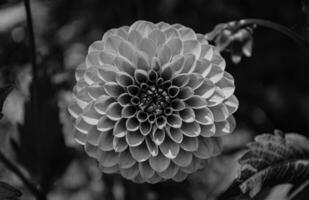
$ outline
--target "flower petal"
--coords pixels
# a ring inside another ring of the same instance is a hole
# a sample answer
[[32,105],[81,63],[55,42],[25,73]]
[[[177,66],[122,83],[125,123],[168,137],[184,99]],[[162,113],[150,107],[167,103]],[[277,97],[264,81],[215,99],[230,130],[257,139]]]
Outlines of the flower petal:
[[150,153],[153,157],[157,156],[159,152],[158,150],[158,146],[152,141],[153,140],[149,138],[151,137],[146,137],[145,139],[147,147]]
[[176,128],[180,128],[182,124],[182,121],[180,117],[179,116],[179,115],[172,114],[172,115],[167,116],[167,124],[171,127]]
[[145,161],[145,162],[138,163],[139,170],[141,175],[143,179],[148,179],[152,177],[155,173],[155,172],[151,167],[149,163],[150,162]]
[[180,167],[185,167],[189,165],[192,161],[192,153],[181,149],[180,150],[178,154],[175,159],[172,160],[174,163]]
[[128,179],[134,179],[139,173],[138,165],[136,162],[134,165],[129,168],[121,168],[120,170],[120,174],[124,177]]
[[176,143],[180,144],[182,142],[183,138],[183,132],[178,128],[173,128],[171,127],[167,129],[166,132],[169,137]]
[[124,137],[120,138],[114,137],[113,140],[113,148],[115,152],[122,152],[126,150],[128,146],[128,145]]
[[181,148],[186,151],[192,152],[197,150],[198,148],[198,141],[197,137],[190,137],[184,136],[183,139],[182,143],[180,145]]
[[113,135],[112,130],[108,130],[110,131],[102,132],[99,141],[100,139],[99,144],[99,148],[103,151],[112,151],[113,149],[113,137],[114,139]]
[[179,167],[172,163],[171,163],[167,169],[162,172],[159,172],[158,175],[163,178],[166,179],[170,179],[174,177],[177,173],[179,169]]
[[164,171],[169,167],[170,163],[170,159],[166,158],[165,156],[160,153],[155,157],[150,157],[149,159],[149,163],[153,170],[155,170],[157,172],[162,172]]
[[144,140],[144,136],[138,131],[133,131],[135,132],[129,131],[127,131],[126,138],[126,140],[128,144],[130,147],[134,147],[138,146],[142,144]]
[[185,100],[185,103],[189,106],[195,109],[204,108],[208,105],[207,104],[206,100],[200,97],[200,96],[195,95],[189,98],[190,99]]
[[171,106],[172,110],[177,111],[181,111],[181,110],[185,109],[185,105],[183,101],[178,100],[180,99],[175,99],[171,102]]
[[230,115],[234,113],[237,110],[239,103],[236,97],[234,96],[236,95],[233,95],[231,96],[223,102],[224,104],[227,108],[230,114]]
[[153,142],[157,145],[161,145],[165,138],[165,131],[160,129],[153,129],[152,138]]
[[195,119],[195,114],[192,108],[186,107],[186,108],[180,111],[179,110],[179,115],[182,119],[185,122],[190,123],[188,122],[193,122]]
[[116,81],[120,86],[125,87],[133,84],[134,82],[134,80],[129,74],[125,73],[118,72],[115,78]]
[[200,125],[201,129],[201,133],[200,135],[204,137],[209,137],[214,136],[216,131],[216,127],[215,124],[211,124],[209,125]]
[[100,151],[99,149],[98,154],[98,158],[100,165],[101,165],[105,167],[111,167],[116,165],[119,161],[119,154],[114,151]]
[[147,147],[145,143],[145,142],[140,145],[135,147],[130,147],[130,151],[133,158],[139,162],[143,162],[149,159],[151,156],[150,152],[149,152]]
[[183,132],[183,134],[189,137],[198,137],[196,136],[200,135],[200,127],[198,123],[194,121],[194,122],[189,123],[183,122],[185,123],[182,123],[181,129]]
[[106,112],[107,117],[108,117],[112,120],[118,120],[122,117],[121,114],[122,106],[117,102],[115,102],[111,104],[107,107]]
[[131,131],[135,131],[139,129],[140,124],[138,120],[134,117],[129,118],[126,122],[126,124],[127,130]]
[[202,97],[207,99],[208,98],[214,94],[215,90],[215,86],[210,80],[206,79],[204,79],[202,84],[197,88],[194,90],[194,94]]
[[213,124],[214,122],[214,117],[212,112],[209,108],[205,107],[200,109],[195,109],[194,111],[195,115],[195,119],[199,124],[206,125]]
[[222,136],[227,135],[233,132],[236,126],[236,122],[233,116],[229,116],[226,121],[217,122],[215,123],[216,129],[215,136]]
[[183,53],[186,54],[192,54],[198,59],[200,55],[201,51],[201,47],[200,43],[196,40],[187,40],[183,42]]
[[128,150],[126,150],[120,153],[120,155],[119,163],[118,163],[120,168],[131,168],[136,162],[131,155],[130,151]]
[[219,105],[212,107],[210,107],[210,109],[212,112],[214,117],[214,121],[217,122],[223,121],[227,119],[229,115],[229,111],[225,105],[223,104],[219,104]]
[[177,96],[177,98],[181,99],[182,100],[186,100],[193,96],[194,95],[194,91],[189,87],[182,87],[179,92]]
[[107,131],[113,129],[115,124],[115,121],[114,121],[110,119],[105,115],[103,115],[100,119],[97,124],[97,129],[100,131],[104,131],[102,132]]
[[113,82],[109,82],[109,83],[104,84],[104,86],[103,86],[105,90],[105,91],[109,96],[113,97],[117,97],[122,94],[124,93],[124,91],[123,87],[119,86],[118,84]]
[[161,151],[164,156],[170,159],[174,159],[178,154],[180,149],[179,144],[178,144],[174,142],[168,137],[166,137],[161,145],[159,146]]
[[123,137],[126,135],[127,131],[126,126],[126,121],[128,121],[124,118],[122,118],[116,122],[113,129],[113,135],[118,138]]

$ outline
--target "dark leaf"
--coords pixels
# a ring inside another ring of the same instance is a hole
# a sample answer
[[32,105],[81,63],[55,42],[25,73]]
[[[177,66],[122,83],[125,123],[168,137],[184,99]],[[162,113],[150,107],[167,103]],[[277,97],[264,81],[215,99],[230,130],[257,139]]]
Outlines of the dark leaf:
[[19,198],[22,194],[19,190],[8,184],[4,182],[0,181],[0,199],[3,200],[18,200]]
[[[19,125],[19,141],[12,140],[11,143],[15,151],[18,162],[27,169],[31,175],[40,185],[43,192],[48,192],[50,189],[55,179],[63,173],[71,160],[73,151],[65,145],[64,138],[62,131],[62,126],[59,117],[59,109],[57,104],[56,93],[48,75],[44,73],[38,78],[37,87],[32,91],[31,98],[32,102],[28,100],[25,104],[25,110],[24,123]],[[33,92],[33,91],[35,91],[35,96]]]
[[3,105],[6,99],[9,94],[13,89],[14,88],[13,85],[8,85],[2,88],[0,88],[0,109],[1,107],[0,114],[0,120],[3,116],[2,111]]
[[281,183],[291,183],[297,186],[301,184],[309,178],[309,142],[307,138],[298,134],[293,133],[289,133],[285,135],[278,131],[275,131],[275,134],[263,134],[256,137],[254,142],[248,144],[249,150],[242,157],[239,161],[241,166],[240,175],[231,187],[226,191],[225,195],[231,194],[233,195],[237,194],[237,186],[243,194],[247,194],[251,197],[255,197],[263,189],[271,187]]

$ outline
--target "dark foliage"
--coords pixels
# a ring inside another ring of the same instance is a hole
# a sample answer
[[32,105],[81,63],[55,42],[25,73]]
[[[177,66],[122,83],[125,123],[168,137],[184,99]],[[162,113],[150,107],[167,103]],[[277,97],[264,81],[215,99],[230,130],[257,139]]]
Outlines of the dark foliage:
[[[32,96],[31,100],[33,101],[33,97],[37,98],[34,105],[30,100],[25,103],[25,119],[24,123],[18,126],[19,132],[19,141],[11,140],[11,141],[16,153],[17,159],[21,165],[25,167],[31,175],[39,184],[43,192],[46,193],[50,190],[55,180],[60,176],[61,176],[66,169],[73,156],[73,150],[65,145],[62,130],[62,126],[59,119],[59,110],[56,99],[56,92],[50,80],[50,76],[44,71],[39,74],[36,90],[35,89],[36,95]],[[34,117],[37,120],[33,120]]]
[[18,200],[19,198],[22,194],[20,191],[8,184],[4,182],[0,181],[0,199],[7,200]]

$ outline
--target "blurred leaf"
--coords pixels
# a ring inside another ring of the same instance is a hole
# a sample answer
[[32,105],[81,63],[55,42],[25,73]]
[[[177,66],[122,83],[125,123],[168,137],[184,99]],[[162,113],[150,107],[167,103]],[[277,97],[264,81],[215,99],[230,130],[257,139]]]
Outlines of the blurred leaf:
[[302,10],[303,15],[302,16],[299,23],[297,25],[294,29],[308,42],[309,42],[309,1],[307,0],[301,0]]
[[50,80],[51,76],[43,72],[38,78],[35,92],[35,96],[32,89],[31,99],[34,100],[35,104],[30,101],[25,102],[25,110],[24,123],[19,125],[19,141],[11,140],[11,143],[15,151],[18,162],[25,167],[34,179],[39,183],[42,190],[46,193],[49,191],[55,179],[59,177],[64,172],[72,158],[73,151],[65,145],[64,138],[62,131],[62,126],[59,117],[59,109],[57,103],[56,92]]
[[0,88],[0,109],[1,107],[0,114],[0,120],[3,116],[2,111],[3,105],[6,99],[9,94],[13,89],[13,86],[12,85],[8,85],[2,88]]
[[0,199],[3,200],[18,200],[19,198],[22,194],[21,192],[12,186],[4,182],[0,181]]
[[240,191],[244,194],[248,194],[250,197],[254,197],[261,192],[262,189],[271,187],[283,183],[291,183],[297,186],[305,181],[309,179],[309,140],[303,136],[293,133],[289,133],[284,135],[279,131],[275,131],[275,134],[263,134],[256,137],[254,142],[248,144],[249,151],[243,155],[239,161],[241,166],[240,172],[239,176],[225,193],[225,196],[229,195],[238,196]]

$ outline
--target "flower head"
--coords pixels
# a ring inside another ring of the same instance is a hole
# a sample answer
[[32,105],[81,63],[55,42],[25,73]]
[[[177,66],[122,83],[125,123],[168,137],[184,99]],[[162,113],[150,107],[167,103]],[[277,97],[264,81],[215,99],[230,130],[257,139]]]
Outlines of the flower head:
[[232,76],[224,71],[225,62],[215,47],[208,44],[203,35],[197,34],[191,29],[179,24],[171,25],[162,22],[157,24],[144,21],[137,21],[133,25],[110,30],[104,34],[103,39],[92,44],[89,49],[85,64],[77,68],[76,73],[77,83],[75,87],[76,101],[70,105],[69,110],[71,114],[76,120],[76,131],[74,135],[75,139],[84,146],[88,155],[98,160],[101,170],[106,173],[120,173],[123,177],[138,182],[147,182],[154,183],[170,179],[180,181],[186,178],[187,174],[191,173],[202,167],[205,160],[220,153],[220,136],[233,132],[235,121],[232,115],[238,107],[238,102],[234,94],[234,81]]

